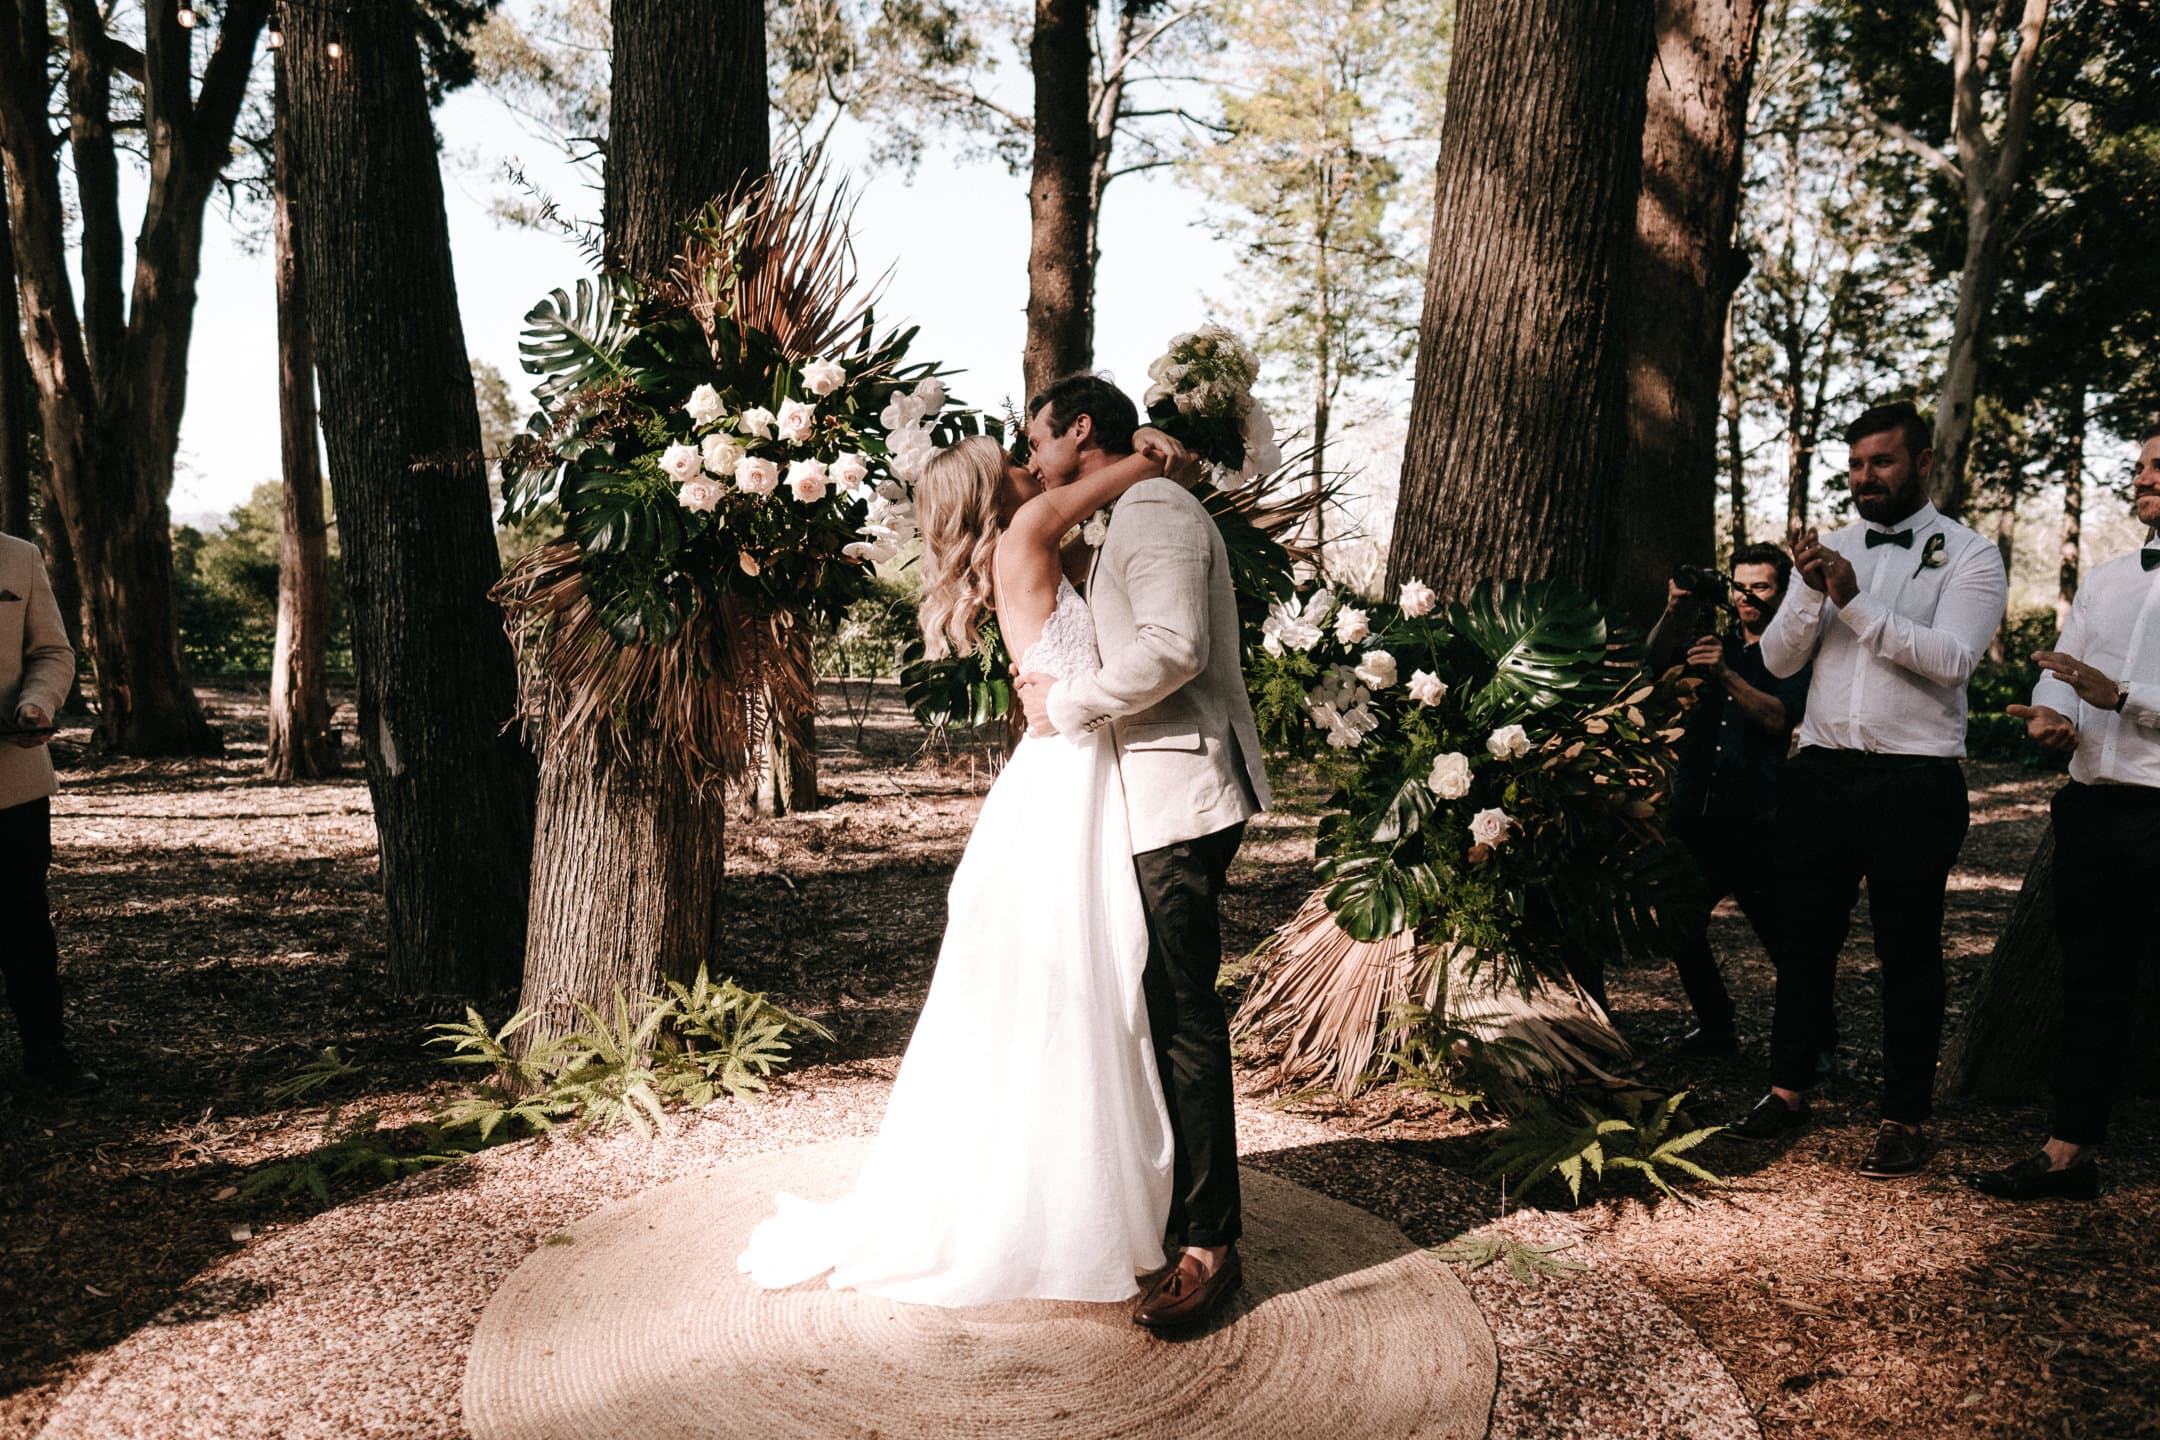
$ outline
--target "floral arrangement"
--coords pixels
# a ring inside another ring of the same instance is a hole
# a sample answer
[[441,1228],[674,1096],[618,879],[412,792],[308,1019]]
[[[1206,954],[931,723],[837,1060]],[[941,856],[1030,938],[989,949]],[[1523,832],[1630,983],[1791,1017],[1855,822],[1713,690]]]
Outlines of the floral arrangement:
[[1647,680],[1634,647],[1615,641],[1597,604],[1562,581],[1485,582],[1462,603],[1442,606],[1431,588],[1412,578],[1392,604],[1358,604],[1321,584],[1274,604],[1263,624],[1263,643],[1247,663],[1259,726],[1270,749],[1308,756],[1334,790],[1320,827],[1317,870],[1328,909],[1347,935],[1364,942],[1400,936],[1498,968],[1527,992],[1541,975],[1561,972],[1566,954],[1648,953],[1662,928],[1660,901],[1688,870],[1656,821],[1667,788],[1678,707],[1677,680]]
[[1239,336],[1225,327],[1212,323],[1173,337],[1166,352],[1149,365],[1150,386],[1143,402],[1149,420],[1176,438],[1209,464],[1217,483],[1241,483],[1275,472],[1283,463],[1270,414],[1251,391],[1258,374],[1258,358]]
[[707,781],[739,775],[766,703],[796,714],[812,704],[814,680],[803,623],[831,623],[870,588],[870,566],[898,555],[915,534],[907,486],[932,448],[979,429],[977,417],[954,409],[934,365],[910,358],[913,330],[874,337],[870,294],[857,286],[843,226],[844,196],[825,189],[813,169],[759,179],[698,218],[669,277],[649,285],[612,273],[555,292],[529,311],[520,350],[542,406],[502,463],[506,520],[559,510],[562,538],[521,558],[499,589],[544,702],[592,737],[650,725],[687,770]]

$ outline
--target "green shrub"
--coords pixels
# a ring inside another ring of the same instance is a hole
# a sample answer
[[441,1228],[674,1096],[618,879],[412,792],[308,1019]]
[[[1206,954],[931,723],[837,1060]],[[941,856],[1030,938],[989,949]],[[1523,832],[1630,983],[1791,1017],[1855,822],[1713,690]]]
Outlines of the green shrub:
[[1616,1114],[1579,1099],[1531,1102],[1503,1132],[1483,1174],[1487,1176],[1505,1175],[1520,1193],[1556,1176],[1567,1184],[1571,1200],[1580,1201],[1587,1177],[1592,1187],[1614,1175],[1634,1179],[1665,1195],[1677,1196],[1673,1180],[1720,1184],[1721,1178],[1685,1154],[1720,1131],[1715,1125],[1674,1134],[1671,1127],[1689,1092],[1679,1092],[1650,1105],[1641,1095],[1620,1095]]

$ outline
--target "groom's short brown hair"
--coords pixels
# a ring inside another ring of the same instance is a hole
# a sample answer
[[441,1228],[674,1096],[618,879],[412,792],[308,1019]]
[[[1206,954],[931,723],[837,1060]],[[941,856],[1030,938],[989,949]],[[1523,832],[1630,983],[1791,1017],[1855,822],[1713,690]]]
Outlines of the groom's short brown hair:
[[1138,411],[1130,398],[1112,382],[1099,374],[1081,373],[1059,378],[1029,400],[1027,413],[1030,420],[1048,406],[1053,434],[1064,435],[1083,413],[1091,418],[1093,440],[1106,452],[1119,455],[1130,453],[1134,434],[1139,425]]

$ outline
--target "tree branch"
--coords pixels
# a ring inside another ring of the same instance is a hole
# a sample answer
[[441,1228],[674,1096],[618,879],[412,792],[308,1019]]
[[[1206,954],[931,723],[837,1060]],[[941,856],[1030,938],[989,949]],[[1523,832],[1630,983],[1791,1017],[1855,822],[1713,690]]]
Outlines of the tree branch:
[[1904,126],[1878,113],[1855,96],[1854,105],[1881,133],[1910,151],[1962,186],[1964,182],[1964,172],[1958,161],[1918,136]]
[[1032,119],[1009,109],[976,92],[925,76],[919,75],[911,79],[910,84],[929,93],[962,105],[981,109],[1001,118],[1022,134],[1032,134],[1033,126]]

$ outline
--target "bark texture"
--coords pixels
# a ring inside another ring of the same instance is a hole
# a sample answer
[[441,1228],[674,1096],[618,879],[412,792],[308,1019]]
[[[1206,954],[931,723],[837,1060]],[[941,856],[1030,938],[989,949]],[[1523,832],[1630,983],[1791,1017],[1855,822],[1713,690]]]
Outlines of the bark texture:
[[26,539],[32,538],[32,499],[36,482],[32,456],[32,401],[29,377],[20,342],[21,316],[16,290],[12,245],[8,235],[6,203],[0,198],[0,532]]
[[1646,86],[1653,35],[1650,7],[1617,0],[1465,0],[1459,8],[1438,164],[1436,206],[1398,513],[1389,564],[1391,586],[1416,575],[1451,597],[1485,576],[1562,577],[1604,595],[1613,574],[1613,514],[1626,447],[1624,282],[1632,249]]
[[[1940,1086],[1944,1095],[1984,1100],[2029,1102],[2046,1099],[2062,1035],[2061,955],[2056,939],[2052,877],[2055,847],[2051,829],[2036,851],[2011,913],[1966,1002],[1965,1019],[1952,1035],[1943,1059]],[[2150,1095],[2160,1089],[2160,978],[2149,973],[2139,995],[2140,1021],[2133,1040],[2134,1055],[2125,1077],[2130,1088]]]
[[[618,994],[637,997],[720,958],[716,917],[723,878],[724,801],[719,787],[696,785],[650,740],[632,740],[627,754],[558,730],[551,716],[543,719],[541,780],[521,1004],[541,1016],[523,1035],[527,1043],[576,1027],[579,1003],[609,1013]],[[679,224],[708,200],[770,167],[770,146],[765,117],[762,4],[731,1],[713,12],[656,0],[618,0],[612,11],[615,45],[606,223],[609,251],[648,274],[666,265],[675,251]],[[741,113],[723,125],[683,119],[723,93]],[[684,27],[720,34],[676,35]]]
[[1091,26],[1093,9],[1087,0],[1037,0],[1029,51],[1034,89],[1033,157],[1029,195],[1030,212],[1029,291],[1023,371],[1030,396],[1057,378],[1089,369],[1092,361],[1094,267],[1092,249],[1094,199],[1093,160],[1096,138],[1090,110]]
[[272,780],[293,781],[331,775],[337,770],[337,744],[331,732],[326,660],[330,615],[328,588],[328,542],[317,440],[314,358],[304,274],[294,250],[287,88],[282,54],[274,65],[274,256],[277,298],[278,382],[283,493],[277,624],[271,674],[265,775]]
[[[404,7],[365,5],[335,15],[312,5],[286,11],[294,226],[316,341],[323,423],[352,613],[361,737],[379,834],[392,977],[404,987],[483,993],[517,976],[525,921],[534,778],[529,755],[504,729],[517,707],[512,652],[488,592],[498,573],[477,410],[459,314],[435,139],[412,16]],[[325,53],[335,25],[343,57]]]
[[1724,366],[1726,317],[1744,265],[1733,240],[1743,169],[1743,139],[1762,11],[1756,0],[1655,0],[1656,58],[1649,68],[1633,254],[1628,276],[1628,454],[1616,517],[1617,547],[1613,598],[1621,614],[1647,624],[1665,607],[1667,578],[1676,562],[1708,565],[1714,560],[1720,387]]
[[620,265],[640,274],[663,273],[681,245],[683,223],[703,205],[730,189],[742,176],[768,168],[771,148],[765,82],[765,25],[763,0],[718,0],[688,5],[676,0],[616,0],[611,9],[613,66],[605,179],[604,220],[608,254]]
[[2077,592],[2080,574],[2085,433],[2087,426],[2087,396],[2082,387],[2074,386],[2065,407],[2062,431],[2064,464],[2063,485],[2063,510],[2059,538],[2058,562],[2057,633],[2059,637]]
[[[0,0],[0,156],[4,156],[14,266],[52,498],[81,582],[85,640],[96,679],[100,743],[136,755],[215,753],[220,748],[181,665],[173,598],[168,504],[187,378],[206,205],[232,152],[232,138],[270,0],[234,0],[222,7],[207,59],[197,65],[196,33],[179,27],[176,6],[149,6],[140,53],[107,34],[104,12],[90,0],[68,0],[65,37],[50,34],[46,7],[23,0]],[[109,108],[114,67],[140,80],[149,185],[128,278],[121,228],[115,136]],[[52,55],[63,55],[74,210],[63,199],[60,161],[46,113]],[[81,305],[76,304],[70,230],[80,236]]]

